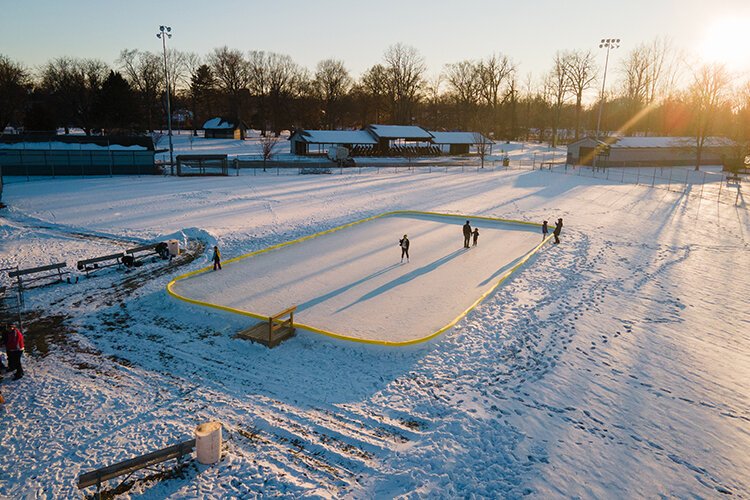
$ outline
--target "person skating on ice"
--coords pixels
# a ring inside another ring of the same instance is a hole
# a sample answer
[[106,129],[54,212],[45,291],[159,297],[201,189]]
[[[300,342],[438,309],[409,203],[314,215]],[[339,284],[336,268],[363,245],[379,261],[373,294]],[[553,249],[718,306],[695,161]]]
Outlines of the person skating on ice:
[[213,260],[213,270],[220,270],[222,269],[221,264],[221,255],[218,246],[214,246],[213,249],[212,262]]
[[469,248],[472,231],[469,220],[467,220],[463,227],[464,243],[464,248]]
[[473,232],[473,246],[477,246],[479,234],[479,232],[478,228],[475,228]]
[[401,254],[401,261],[402,263],[405,256],[407,260],[408,263],[409,261],[409,251],[408,253],[410,242],[406,234],[404,234],[403,238],[399,241],[399,245],[402,251]]
[[542,226],[543,241],[547,236],[549,231],[548,226],[548,221],[546,220],[544,220]]

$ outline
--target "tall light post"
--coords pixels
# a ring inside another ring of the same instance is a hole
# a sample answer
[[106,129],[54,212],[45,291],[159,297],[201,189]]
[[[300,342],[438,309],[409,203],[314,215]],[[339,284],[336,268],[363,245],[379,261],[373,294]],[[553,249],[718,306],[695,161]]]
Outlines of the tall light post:
[[159,28],[160,32],[155,35],[163,41],[164,68],[165,72],[166,90],[167,115],[168,127],[168,133],[170,157],[170,175],[174,175],[173,146],[172,135],[171,114],[170,91],[168,68],[167,64],[166,45],[166,39],[172,37],[171,31],[171,27],[162,25]]
[[603,107],[605,96],[605,88],[609,54],[610,49],[619,48],[620,44],[620,39],[609,38],[600,40],[599,48],[607,48],[605,64],[599,110],[597,124],[596,137],[598,140],[600,133],[600,127]]

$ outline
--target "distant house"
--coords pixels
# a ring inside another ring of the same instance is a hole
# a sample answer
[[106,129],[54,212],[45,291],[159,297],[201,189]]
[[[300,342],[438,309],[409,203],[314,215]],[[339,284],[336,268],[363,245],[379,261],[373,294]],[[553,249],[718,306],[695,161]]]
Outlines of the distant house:
[[468,154],[471,146],[483,145],[488,147],[487,151],[491,154],[491,149],[495,142],[480,133],[470,132],[448,132],[430,131],[430,134],[433,136],[432,143],[440,147],[442,152],[447,152],[453,155]]
[[[597,166],[677,166],[694,165],[696,160],[696,146],[694,137],[609,137],[599,140],[591,137],[587,137],[569,144],[567,150],[567,160],[568,164],[592,165],[595,156]],[[736,144],[732,140],[721,137],[708,137],[704,145],[701,160],[701,165],[718,165],[723,163],[726,158],[731,158],[735,152]]]
[[205,122],[203,126],[204,134],[204,138],[237,139],[245,139],[247,126],[242,122],[238,123],[232,120],[216,117]]

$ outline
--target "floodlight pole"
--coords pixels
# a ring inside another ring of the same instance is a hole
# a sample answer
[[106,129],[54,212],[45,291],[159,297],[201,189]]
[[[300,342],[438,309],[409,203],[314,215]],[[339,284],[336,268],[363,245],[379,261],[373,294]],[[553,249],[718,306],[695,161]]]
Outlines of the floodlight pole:
[[603,107],[605,96],[605,88],[609,54],[610,49],[619,48],[620,44],[620,39],[609,38],[600,40],[599,48],[607,48],[603,78],[597,124],[596,137],[598,140],[600,133],[600,127]]
[[162,25],[159,28],[160,32],[155,35],[163,41],[163,48],[164,64],[166,87],[167,119],[168,123],[168,134],[170,158],[170,175],[174,175],[173,143],[172,138],[171,110],[169,76],[168,71],[166,49],[166,38],[172,38],[171,27]]

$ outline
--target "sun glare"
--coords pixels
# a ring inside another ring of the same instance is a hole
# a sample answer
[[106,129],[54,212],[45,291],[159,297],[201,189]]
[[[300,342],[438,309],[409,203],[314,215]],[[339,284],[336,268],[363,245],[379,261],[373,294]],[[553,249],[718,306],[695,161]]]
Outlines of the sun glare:
[[703,60],[710,63],[716,62],[725,64],[729,70],[736,71],[750,69],[750,38],[747,33],[750,28],[750,19],[735,18],[731,19],[726,18],[717,21],[708,27],[700,47],[700,54]]

